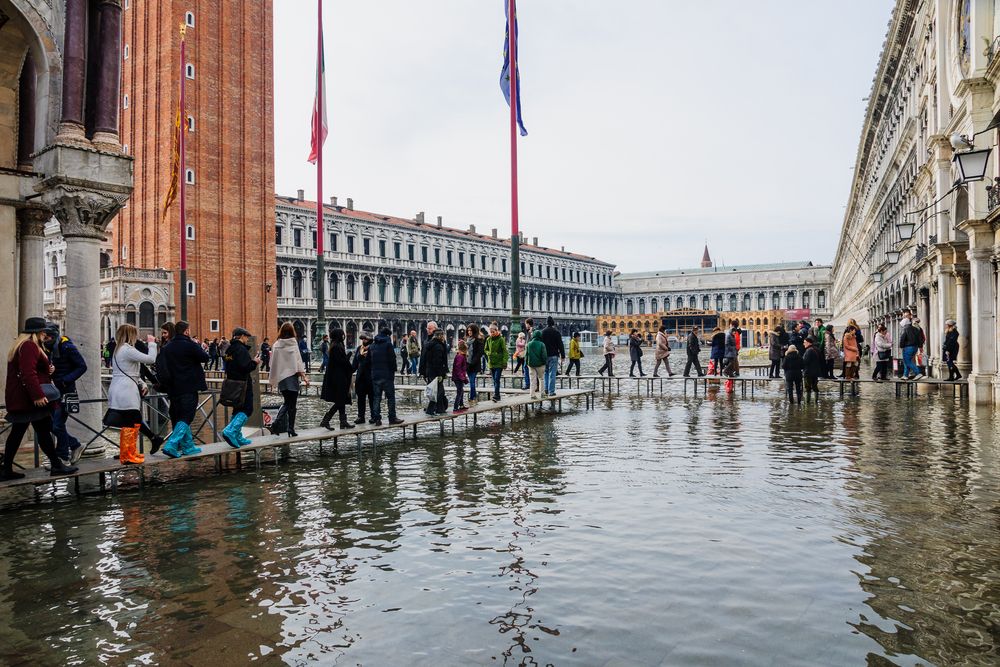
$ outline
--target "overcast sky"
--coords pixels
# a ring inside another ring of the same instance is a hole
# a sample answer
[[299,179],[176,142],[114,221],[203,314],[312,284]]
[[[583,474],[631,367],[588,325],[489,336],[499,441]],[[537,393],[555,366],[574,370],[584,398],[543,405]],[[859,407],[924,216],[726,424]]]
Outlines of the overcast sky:
[[[776,261],[832,262],[851,178],[865,105],[892,6],[892,0],[839,0],[835,4],[794,0],[604,0],[521,0],[518,5],[524,122],[530,134],[519,141],[521,229],[528,238],[616,263],[622,272],[697,266],[706,239],[714,259],[729,265]],[[326,145],[324,196],[353,197],[356,208],[406,217],[425,210],[429,220],[442,215],[446,225],[510,234],[508,112],[498,86],[504,27],[503,0],[323,0],[330,132]],[[315,168],[306,162],[315,76],[316,0],[274,0],[276,191],[316,193]]]

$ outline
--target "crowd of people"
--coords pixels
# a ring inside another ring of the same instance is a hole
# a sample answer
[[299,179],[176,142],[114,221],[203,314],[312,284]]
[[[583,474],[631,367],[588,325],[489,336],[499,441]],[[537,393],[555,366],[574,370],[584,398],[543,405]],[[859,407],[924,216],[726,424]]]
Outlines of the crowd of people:
[[[252,384],[254,370],[268,371],[270,388],[282,397],[282,406],[270,429],[295,437],[299,392],[310,384],[310,344],[286,321],[273,344],[265,336],[255,355],[250,353],[251,332],[237,326],[230,337],[202,341],[190,335],[188,322],[164,323],[158,339],[151,335],[141,340],[135,325],[122,324],[102,351],[102,360],[111,373],[104,424],[119,429],[119,458],[124,465],[144,462],[136,444],[140,432],[150,440],[150,452],[177,458],[201,453],[191,429],[198,407],[198,394],[207,390],[205,371],[221,369],[224,375],[220,401],[233,409],[233,416],[222,432],[223,439],[235,449],[250,443],[242,429],[256,409]],[[445,414],[449,408],[444,388],[449,381],[456,389],[451,411],[460,413],[479,402],[478,376],[489,373],[493,389],[484,393],[493,401],[501,401],[501,374],[510,366],[534,399],[555,396],[556,378],[568,356],[568,373],[580,376],[583,353],[578,332],[572,335],[567,351],[560,331],[551,316],[542,327],[529,318],[509,349],[497,321],[484,328],[472,323],[450,344],[435,322],[427,323],[424,344],[414,330],[396,340],[388,329],[360,332],[357,348],[347,351],[345,331],[336,328],[320,342],[322,382],[321,398],[331,405],[319,424],[325,429],[350,429],[359,424],[382,425],[383,398],[389,424],[402,424],[397,414],[394,383],[396,373],[419,375],[426,383],[426,414]],[[76,402],[76,381],[89,369],[72,340],[43,318],[28,318],[9,352],[5,401],[10,428],[0,469],[0,481],[24,476],[13,469],[13,459],[30,425],[54,475],[73,474],[85,448],[66,428],[67,408]],[[769,378],[784,378],[788,400],[799,403],[817,398],[819,379],[833,379],[838,360],[842,362],[840,379],[859,379],[861,358],[873,357],[872,381],[887,381],[894,349],[899,349],[903,379],[918,380],[924,377],[926,337],[918,320],[906,311],[901,322],[899,341],[894,343],[884,325],[879,325],[869,345],[857,323],[851,319],[838,337],[834,327],[820,320],[798,322],[789,332],[780,324],[768,335]],[[732,378],[738,377],[743,334],[736,319],[724,330],[718,326],[708,335],[709,357],[707,371],[700,364],[702,341],[698,327],[690,330],[684,345],[687,361],[682,375],[727,377],[727,391],[732,391]],[[144,422],[142,399],[153,390],[166,398],[172,429],[166,440]],[[963,378],[958,369],[959,333],[953,320],[947,320],[941,354],[952,382]],[[654,353],[653,377],[660,377],[660,367],[672,378],[670,341],[663,325],[650,343]],[[628,335],[629,377],[643,376],[644,339],[636,328]],[[609,331],[601,344],[605,362],[598,372],[613,377],[617,343]],[[356,400],[356,416],[352,423],[346,411]]]

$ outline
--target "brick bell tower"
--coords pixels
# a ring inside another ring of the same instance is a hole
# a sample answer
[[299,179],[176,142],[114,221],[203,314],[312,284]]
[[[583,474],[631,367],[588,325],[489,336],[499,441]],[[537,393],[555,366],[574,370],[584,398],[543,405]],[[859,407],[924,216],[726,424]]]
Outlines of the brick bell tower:
[[710,256],[708,248],[706,243],[704,250],[702,259],[700,265],[701,268],[713,268],[713,263]]
[[192,333],[202,337],[229,336],[233,327],[244,326],[260,339],[276,334],[273,96],[273,0],[136,0],[125,4],[123,20],[122,142],[135,160],[135,194],[113,224],[113,264],[137,268],[165,268],[173,272],[176,318],[180,318],[180,228],[179,207],[176,201],[163,216],[163,206],[171,181],[173,131],[179,96],[181,24],[185,24],[185,156],[188,317]]

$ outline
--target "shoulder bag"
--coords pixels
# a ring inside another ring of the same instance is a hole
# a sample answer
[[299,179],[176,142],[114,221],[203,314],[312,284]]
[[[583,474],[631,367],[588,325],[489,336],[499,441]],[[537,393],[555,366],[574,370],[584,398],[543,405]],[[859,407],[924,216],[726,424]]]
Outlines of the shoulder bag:
[[247,382],[244,380],[237,380],[226,378],[221,385],[219,403],[224,406],[233,408],[242,407],[245,401]]

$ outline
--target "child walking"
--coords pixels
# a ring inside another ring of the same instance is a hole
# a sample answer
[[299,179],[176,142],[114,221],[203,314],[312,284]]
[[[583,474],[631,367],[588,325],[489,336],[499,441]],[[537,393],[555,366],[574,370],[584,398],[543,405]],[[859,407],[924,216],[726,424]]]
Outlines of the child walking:
[[453,362],[452,375],[452,379],[456,387],[456,396],[453,408],[453,412],[457,413],[467,411],[467,407],[464,403],[464,387],[468,380],[468,370],[467,357],[468,347],[465,340],[458,341],[458,351]]

